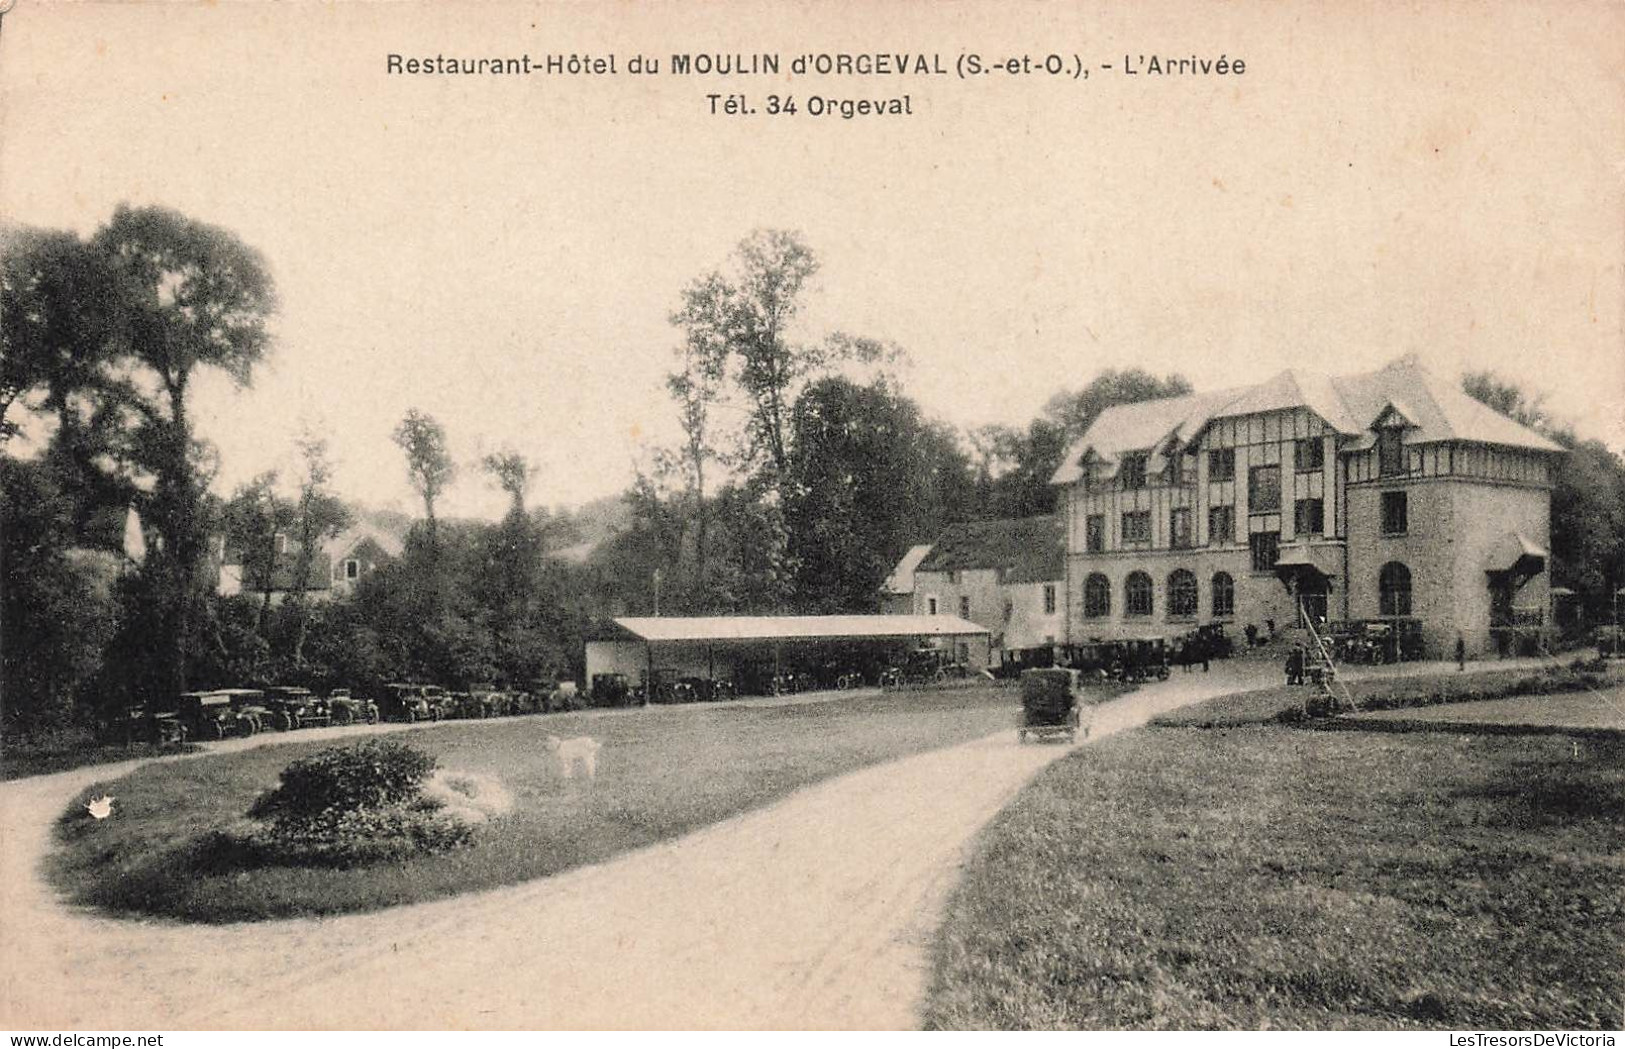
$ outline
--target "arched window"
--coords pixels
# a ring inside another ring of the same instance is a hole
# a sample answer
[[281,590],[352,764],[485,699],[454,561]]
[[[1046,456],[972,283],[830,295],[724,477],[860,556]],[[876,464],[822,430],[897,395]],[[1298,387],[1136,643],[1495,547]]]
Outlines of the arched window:
[[1382,566],[1379,576],[1379,607],[1381,616],[1410,616],[1412,608],[1412,582],[1411,573],[1407,566],[1398,562],[1389,562]]
[[1198,586],[1196,578],[1192,572],[1184,569],[1177,569],[1168,575],[1167,590],[1168,614],[1170,618],[1195,617],[1198,611]]
[[1125,614],[1131,616],[1150,616],[1153,611],[1153,586],[1150,576],[1140,570],[1128,574],[1125,583]]
[[1212,601],[1212,616],[1217,617],[1228,617],[1234,615],[1234,584],[1232,576],[1225,572],[1218,572],[1213,577],[1211,585]]
[[1084,615],[1088,618],[1101,618],[1109,616],[1111,602],[1109,581],[1104,574],[1094,573],[1087,577],[1084,587]]

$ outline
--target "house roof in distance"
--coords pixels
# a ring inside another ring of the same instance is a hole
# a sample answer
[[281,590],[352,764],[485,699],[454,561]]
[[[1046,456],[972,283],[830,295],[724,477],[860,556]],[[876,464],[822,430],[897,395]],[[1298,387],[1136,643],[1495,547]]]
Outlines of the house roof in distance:
[[1069,450],[1051,481],[1056,485],[1077,482],[1088,458],[1113,462],[1124,452],[1156,450],[1170,439],[1186,445],[1216,420],[1301,407],[1310,409],[1340,434],[1356,438],[1366,433],[1388,407],[1401,405],[1408,423],[1404,440],[1409,444],[1462,441],[1549,452],[1563,451],[1555,442],[1472,399],[1455,384],[1429,371],[1415,355],[1404,356],[1373,372],[1331,377],[1289,369],[1253,386],[1108,407]]
[[971,569],[1003,569],[1005,583],[1031,583],[1057,581],[1064,577],[1065,552],[1062,520],[1054,514],[1034,517],[963,523],[949,526],[933,543],[929,553],[917,568],[917,572],[940,572]]
[[894,595],[905,595],[914,593],[914,575],[920,563],[931,550],[931,544],[920,544],[910,547],[882,584],[882,592]]
[[620,617],[613,620],[614,625],[635,639],[654,642],[769,641],[888,639],[988,634],[987,628],[954,616],[940,615],[843,615],[783,616]]

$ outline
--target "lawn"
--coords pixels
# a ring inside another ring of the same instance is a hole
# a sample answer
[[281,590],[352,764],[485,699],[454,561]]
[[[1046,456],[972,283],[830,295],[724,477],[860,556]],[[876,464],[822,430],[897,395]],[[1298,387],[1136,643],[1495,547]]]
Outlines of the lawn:
[[66,732],[34,738],[13,737],[0,741],[0,782],[54,773],[91,765],[116,763],[159,755],[198,750],[195,745],[155,747],[147,743],[121,744],[107,744],[99,742],[88,732]]
[[[1618,688],[1625,679],[1625,664],[1579,666],[1571,664],[1538,671],[1521,670],[1400,676],[1381,676],[1345,683],[1350,695],[1361,711],[1411,709],[1442,704],[1473,703],[1513,696],[1553,696],[1564,693],[1594,693]],[[1288,711],[1301,711],[1306,700],[1318,692],[1313,686],[1278,687],[1221,696],[1156,717],[1152,724],[1167,727],[1217,728],[1281,722]]]
[[1610,691],[1512,697],[1487,701],[1455,703],[1418,709],[1393,709],[1357,715],[1357,720],[1421,722],[1442,724],[1553,727],[1576,729],[1608,729],[1625,732],[1625,689],[1614,689]]
[[1551,737],[1371,734],[1256,725],[1224,729],[1148,728],[1085,747],[1044,772],[985,830],[938,933],[926,1024],[935,1028],[1234,1029],[1614,1029],[1623,1009],[1619,962],[1625,951],[1620,843],[1625,837],[1625,744]]
[[[982,737],[1015,726],[1019,693],[990,687],[934,692],[906,692],[779,707],[649,709],[608,716],[569,714],[437,727],[396,736],[435,754],[441,767],[497,776],[517,800],[513,813],[477,828],[471,849],[348,870],[245,865],[211,846],[216,831],[236,825],[257,794],[274,785],[287,762],[336,743],[315,741],[151,766],[84,792],[113,794],[119,807],[114,819],[88,820],[76,799],[58,823],[58,845],[47,867],[54,882],[74,901],[114,912],[218,922],[371,910],[529,880],[605,859],[773,802],[810,783],[876,763]],[[543,747],[547,735],[591,735],[603,744],[595,781],[564,780],[555,773]]]

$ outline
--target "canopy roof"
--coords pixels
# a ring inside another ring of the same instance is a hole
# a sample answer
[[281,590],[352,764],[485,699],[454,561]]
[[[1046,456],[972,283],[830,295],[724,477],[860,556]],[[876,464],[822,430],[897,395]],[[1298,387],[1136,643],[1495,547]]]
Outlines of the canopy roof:
[[1520,533],[1508,532],[1499,537],[1492,546],[1486,559],[1485,570],[1489,572],[1508,572],[1516,570],[1531,574],[1538,574],[1544,567],[1549,557],[1549,552]]
[[620,617],[613,621],[615,626],[636,639],[653,642],[752,641],[775,640],[847,640],[982,635],[989,633],[986,628],[958,617],[945,615],[829,615],[819,616]]

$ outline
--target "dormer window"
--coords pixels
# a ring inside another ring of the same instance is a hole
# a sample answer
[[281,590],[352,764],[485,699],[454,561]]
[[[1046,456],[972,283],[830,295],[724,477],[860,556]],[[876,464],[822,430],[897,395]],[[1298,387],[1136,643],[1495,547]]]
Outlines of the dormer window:
[[1146,484],[1147,455],[1143,453],[1129,453],[1122,457],[1119,473],[1122,480],[1122,487],[1126,490],[1135,490],[1144,488]]
[[1404,450],[1402,442],[1402,431],[1397,427],[1386,427],[1378,431],[1377,445],[1379,476],[1383,477],[1396,476],[1404,473]]

